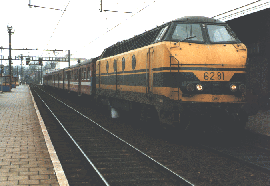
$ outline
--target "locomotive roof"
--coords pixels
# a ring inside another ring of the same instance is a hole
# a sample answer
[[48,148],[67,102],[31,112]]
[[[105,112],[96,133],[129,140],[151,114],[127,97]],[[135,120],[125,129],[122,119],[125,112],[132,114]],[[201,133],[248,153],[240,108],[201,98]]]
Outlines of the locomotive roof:
[[195,22],[198,23],[196,22],[203,23],[226,23],[219,20],[215,19],[202,16],[186,16],[184,17],[179,18],[175,20],[172,21],[182,22],[186,22],[191,23]]

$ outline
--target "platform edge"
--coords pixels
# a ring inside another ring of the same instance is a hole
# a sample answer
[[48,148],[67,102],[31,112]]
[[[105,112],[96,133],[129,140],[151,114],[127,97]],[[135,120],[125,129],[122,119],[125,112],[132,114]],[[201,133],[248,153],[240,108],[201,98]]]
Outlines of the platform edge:
[[28,86],[29,90],[31,95],[34,106],[42,131],[48,151],[50,155],[51,160],[53,164],[55,173],[56,173],[57,180],[60,186],[69,186],[68,181],[66,177],[62,167],[55,150],[52,143],[49,135],[43,120],[37,106],[31,91],[29,85]]

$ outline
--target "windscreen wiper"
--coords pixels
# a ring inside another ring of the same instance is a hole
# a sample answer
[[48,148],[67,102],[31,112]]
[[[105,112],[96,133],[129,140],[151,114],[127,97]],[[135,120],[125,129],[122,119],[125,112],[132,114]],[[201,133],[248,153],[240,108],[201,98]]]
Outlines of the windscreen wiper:
[[184,40],[195,38],[197,36],[191,36],[189,37],[188,37],[184,39],[179,41],[179,42],[186,41]]

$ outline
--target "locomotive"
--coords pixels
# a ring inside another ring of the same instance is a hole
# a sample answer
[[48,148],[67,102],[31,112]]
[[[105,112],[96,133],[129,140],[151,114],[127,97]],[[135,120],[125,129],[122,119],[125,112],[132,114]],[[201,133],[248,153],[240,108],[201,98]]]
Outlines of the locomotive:
[[[130,112],[136,114],[142,120],[157,119],[159,123],[165,124],[187,130],[191,128],[219,128],[233,130],[244,129],[248,115],[246,111],[246,69],[247,51],[246,47],[237,37],[226,23],[218,20],[201,16],[187,16],[168,22],[134,37],[117,43],[105,49],[100,56],[68,68],[44,75],[44,84],[66,90],[90,95],[107,106],[121,117],[121,112]],[[208,122],[209,118],[215,118],[214,122]]]

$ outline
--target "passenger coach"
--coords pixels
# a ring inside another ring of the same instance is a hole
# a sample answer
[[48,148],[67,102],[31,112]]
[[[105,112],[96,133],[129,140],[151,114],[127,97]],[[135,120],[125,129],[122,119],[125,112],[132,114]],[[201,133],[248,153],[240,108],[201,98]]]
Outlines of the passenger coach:
[[95,90],[95,64],[96,58],[89,60],[87,60],[84,62],[74,65],[70,67],[66,68],[44,75],[43,80],[44,78],[44,85],[53,87],[59,89],[65,90],[69,92],[77,92],[79,96],[80,95],[84,94],[89,95],[93,95],[93,94]]

